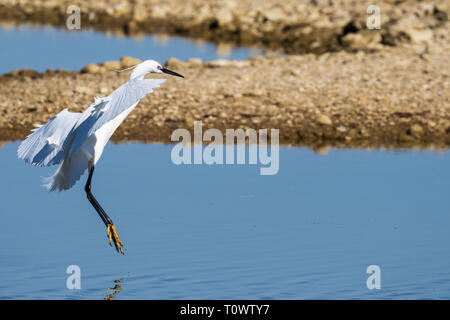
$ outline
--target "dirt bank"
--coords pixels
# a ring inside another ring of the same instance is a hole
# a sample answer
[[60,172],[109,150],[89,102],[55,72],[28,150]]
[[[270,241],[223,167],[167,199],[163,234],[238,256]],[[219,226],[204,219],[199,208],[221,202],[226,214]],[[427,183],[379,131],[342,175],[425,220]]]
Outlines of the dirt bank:
[[240,44],[256,44],[274,48],[282,48],[289,53],[320,53],[345,49],[373,51],[385,46],[428,45],[436,40],[436,31],[444,27],[450,13],[450,1],[430,0],[426,2],[410,0],[380,0],[375,3],[381,8],[381,30],[367,30],[366,23],[368,17],[367,8],[374,2],[366,0],[361,1],[345,0],[336,1],[322,0],[213,0],[173,0],[169,1],[157,0],[140,0],[132,1],[118,0],[98,1],[76,0],[2,0],[0,4],[0,20],[10,20],[18,22],[33,22],[65,26],[68,15],[67,8],[71,5],[77,5],[81,10],[81,29],[90,28],[121,31],[128,34],[153,33],[161,32],[202,38],[219,42],[225,41]]
[[[381,52],[352,54],[344,52],[290,56],[286,58],[259,58],[241,61],[220,60],[212,62],[170,60],[169,64],[172,69],[185,75],[186,79],[172,77],[160,88],[144,99],[116,132],[113,140],[170,141],[171,132],[178,127],[193,130],[193,120],[203,120],[203,128],[280,128],[280,141],[285,144],[318,146],[328,144],[343,146],[363,146],[367,147],[428,145],[447,148],[450,144],[450,82],[449,54],[448,45],[442,50],[420,54],[410,50],[391,48]],[[122,65],[118,62],[109,62],[102,66],[90,65],[84,69],[84,73],[50,70],[42,74],[29,70],[16,71],[0,77],[0,140],[23,139],[35,123],[44,123],[52,116],[64,108],[77,112],[84,110],[93,100],[93,96],[105,96],[128,80],[129,72],[118,73],[108,70],[133,64],[134,60],[124,59]]]

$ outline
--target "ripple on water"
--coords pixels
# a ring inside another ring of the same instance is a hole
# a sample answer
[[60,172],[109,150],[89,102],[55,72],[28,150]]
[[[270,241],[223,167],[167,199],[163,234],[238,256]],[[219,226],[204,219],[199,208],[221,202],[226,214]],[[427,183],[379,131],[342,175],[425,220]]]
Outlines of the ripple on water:
[[[5,299],[171,299],[299,299],[381,299],[450,298],[450,259],[448,255],[450,208],[447,195],[450,185],[448,154],[437,154],[432,152],[395,154],[347,150],[337,152],[331,151],[320,159],[308,150],[300,148],[280,149],[280,172],[275,177],[262,177],[256,174],[253,167],[191,167],[183,171],[170,162],[170,148],[162,145],[109,145],[97,170],[93,188],[96,196],[114,220],[126,248],[126,256],[117,255],[107,242],[104,227],[85,199],[82,182],[67,193],[50,194],[39,187],[41,177],[50,172],[24,164],[16,159],[17,143],[7,143],[0,150],[1,176],[11,182],[7,185],[0,183],[0,193],[10,195],[2,199],[1,224],[8,226],[0,234],[0,298]],[[67,267],[72,264],[79,265],[82,273],[82,290],[74,291],[66,289]],[[380,265],[382,272],[382,290],[368,290],[366,286],[367,268],[371,264]],[[132,158],[134,165],[126,167],[126,173],[140,178],[130,181],[120,169]],[[241,194],[253,194],[251,198],[241,199]],[[31,200],[22,201],[25,194]]]

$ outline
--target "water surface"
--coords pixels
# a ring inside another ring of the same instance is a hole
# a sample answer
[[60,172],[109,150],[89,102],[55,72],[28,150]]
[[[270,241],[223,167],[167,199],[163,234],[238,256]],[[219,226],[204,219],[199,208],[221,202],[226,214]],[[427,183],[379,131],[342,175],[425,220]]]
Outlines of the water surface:
[[[447,194],[450,187],[449,152],[441,154],[431,151],[390,151],[332,150],[325,156],[304,148],[280,148],[280,172],[273,176],[261,176],[256,165],[187,165],[175,166],[170,159],[171,146],[156,144],[108,144],[97,167],[93,181],[93,192],[115,223],[125,245],[126,256],[119,255],[108,245],[104,226],[87,200],[83,189],[86,175],[69,192],[49,193],[39,185],[42,177],[50,175],[55,168],[33,167],[16,158],[17,143],[7,143],[0,150],[1,193],[0,272],[0,299],[102,299],[114,293],[115,281],[120,281],[120,288],[113,297],[117,299],[351,299],[393,299],[450,298],[450,199]],[[82,290],[66,289],[66,267],[78,264],[82,274]],[[379,264],[382,274],[381,290],[367,290],[366,267]]]
[[[261,299],[295,299],[450,298],[450,259],[449,255],[450,199],[447,194],[450,186],[449,154],[430,151],[390,151],[332,150],[326,155],[319,155],[306,148],[280,148],[280,172],[273,176],[261,176],[256,165],[205,165],[175,166],[170,159],[172,146],[156,144],[109,144],[94,174],[93,192],[115,223],[126,248],[126,256],[118,255],[107,243],[105,227],[87,200],[83,189],[86,175],[69,192],[49,193],[40,186],[43,177],[51,175],[55,168],[36,168],[16,158],[17,142],[0,147],[0,222],[0,299]],[[42,71],[48,68],[78,70],[88,63],[116,60],[125,55],[165,61],[172,56],[183,60],[194,57],[210,60],[225,56],[236,60],[262,53],[258,49],[222,47],[175,37],[145,36],[140,39],[115,36],[92,31],[71,31],[46,27],[31,28],[26,26],[9,29],[4,26],[0,28],[0,73],[26,67]],[[66,268],[76,264],[81,268],[82,290],[68,290]],[[381,290],[368,290],[366,268],[371,265],[381,266]]]
[[122,35],[107,34],[91,30],[72,30],[57,28],[49,26],[31,26],[23,25],[19,27],[0,25],[0,74],[16,69],[29,68],[42,72],[49,68],[57,69],[78,70],[90,63],[98,63],[110,60],[118,60],[123,56],[133,56],[144,60],[150,58],[163,63],[171,57],[175,57],[183,61],[192,58],[200,58],[207,61],[219,58],[242,59],[263,54],[264,50],[255,48],[235,47],[225,44],[214,44],[199,40],[195,41],[179,37],[160,35],[146,35],[139,37],[129,37]]

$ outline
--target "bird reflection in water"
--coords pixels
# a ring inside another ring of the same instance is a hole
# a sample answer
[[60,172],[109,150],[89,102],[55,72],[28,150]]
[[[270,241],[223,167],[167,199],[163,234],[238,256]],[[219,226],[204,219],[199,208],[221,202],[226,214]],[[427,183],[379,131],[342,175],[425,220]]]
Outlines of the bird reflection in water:
[[114,280],[114,285],[112,288],[108,288],[108,293],[106,297],[105,296],[105,300],[114,300],[121,291],[122,290],[122,286],[121,286],[123,278],[121,278],[117,280]]

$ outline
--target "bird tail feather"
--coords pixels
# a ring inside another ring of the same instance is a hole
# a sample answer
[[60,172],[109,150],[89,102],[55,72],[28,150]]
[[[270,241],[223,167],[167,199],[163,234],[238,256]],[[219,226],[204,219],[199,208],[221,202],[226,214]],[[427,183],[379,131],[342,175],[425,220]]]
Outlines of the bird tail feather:
[[73,155],[73,156],[69,158],[65,158],[60,164],[58,168],[54,174],[50,177],[44,178],[44,182],[43,187],[50,191],[61,191],[70,189],[80,178],[88,167],[90,156],[81,149]]

